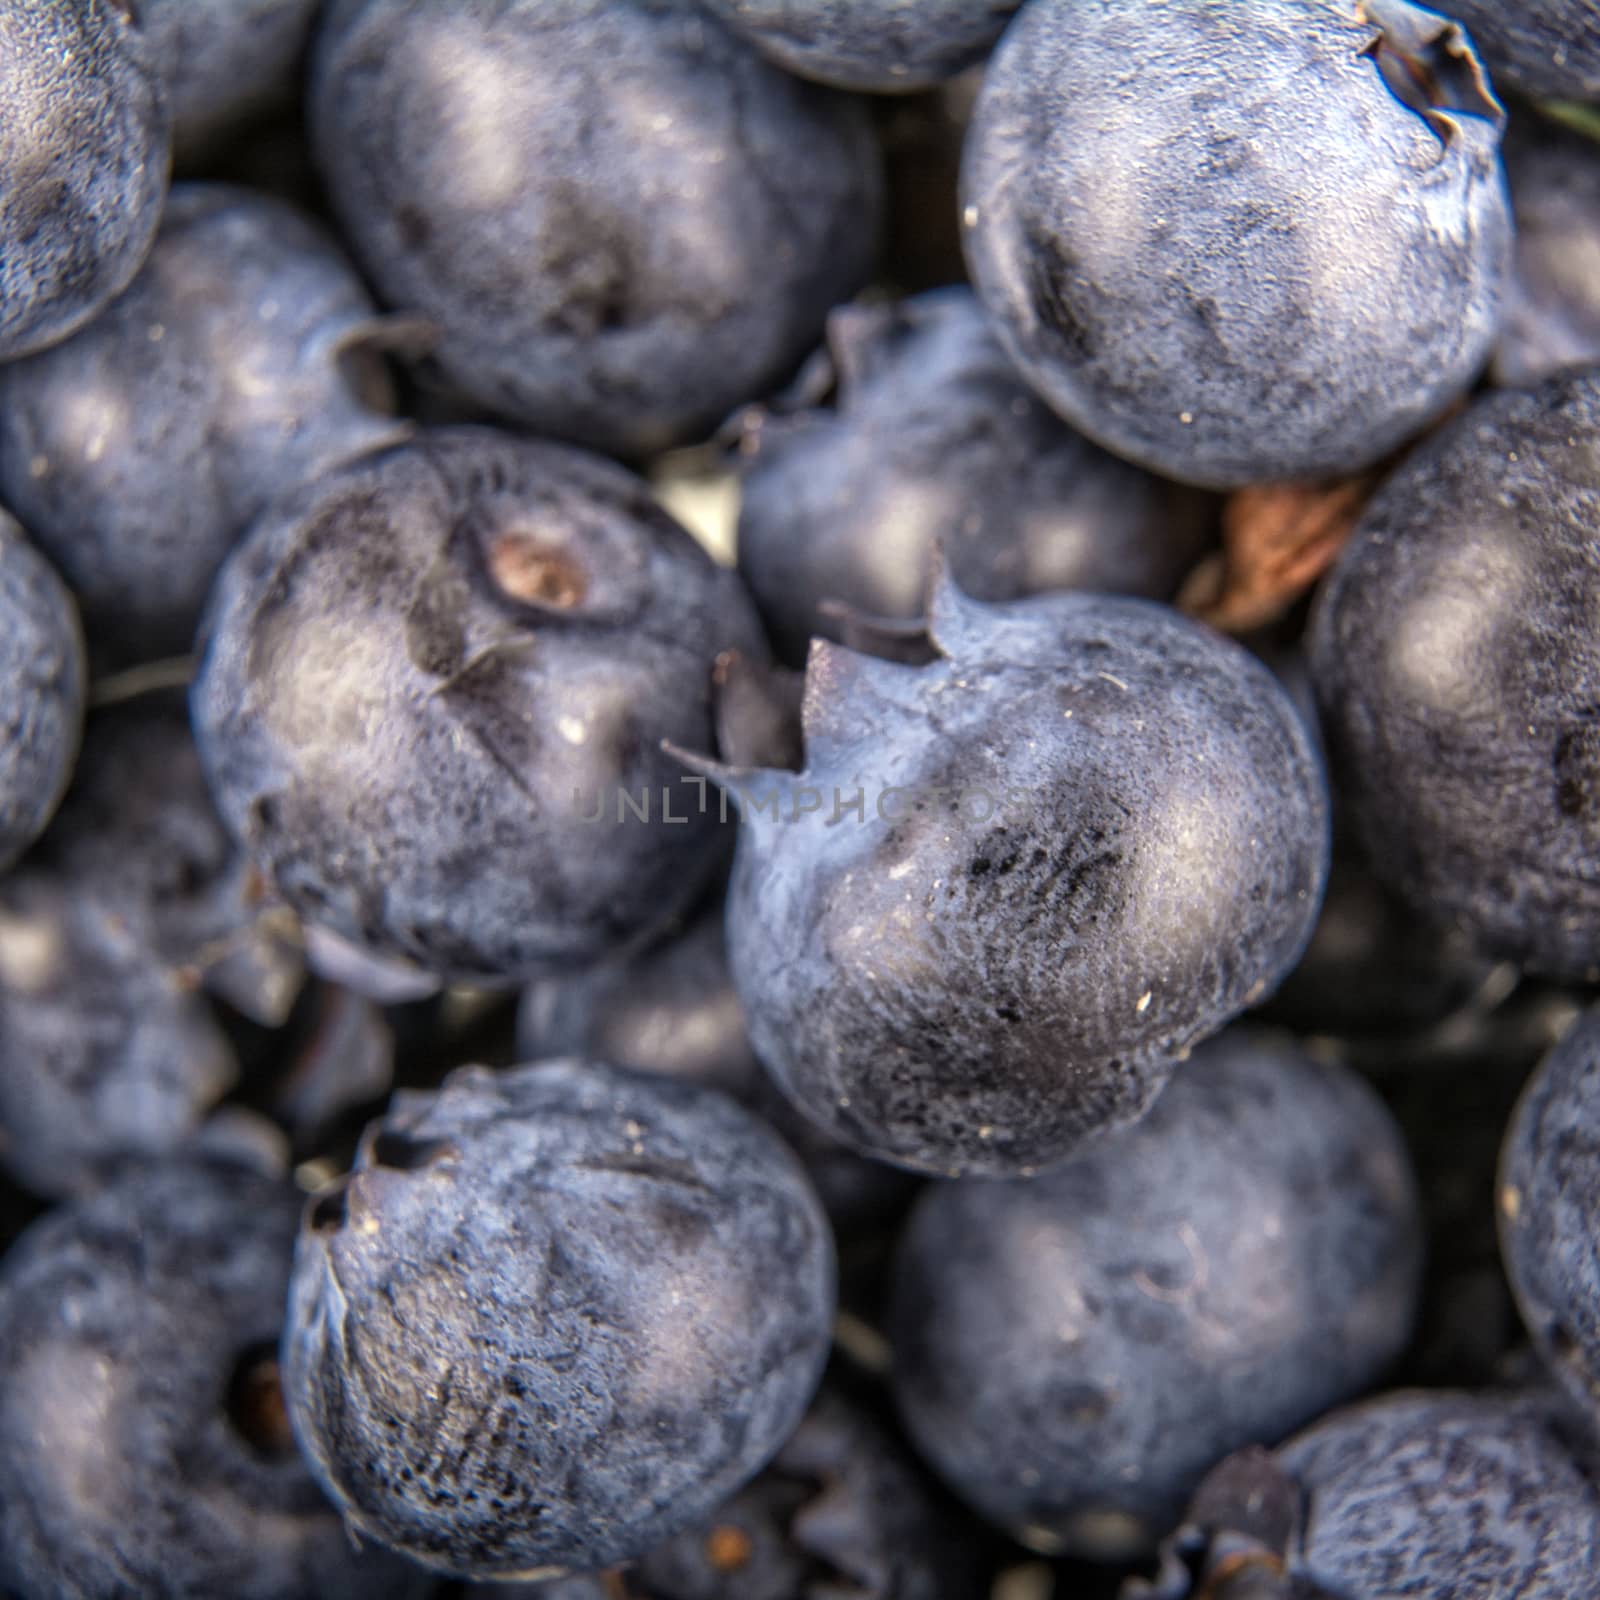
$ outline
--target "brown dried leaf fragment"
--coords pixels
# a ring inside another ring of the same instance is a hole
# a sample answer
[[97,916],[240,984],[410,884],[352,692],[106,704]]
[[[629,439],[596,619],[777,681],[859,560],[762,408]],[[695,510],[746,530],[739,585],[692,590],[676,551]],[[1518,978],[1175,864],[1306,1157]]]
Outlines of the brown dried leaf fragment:
[[1361,475],[1333,482],[1265,484],[1247,487],[1229,496],[1222,513],[1222,550],[1201,563],[1190,576],[1177,599],[1181,610],[1226,632],[1248,633],[1279,620],[1326,572],[1353,531],[1385,472],[1375,469]]
[[1199,564],[1184,583],[1176,602],[1178,609],[1227,633],[1246,634],[1280,621],[1329,570],[1384,480],[1424,441],[1436,434],[1469,409],[1465,396],[1451,405],[1414,440],[1365,472],[1337,480],[1267,483],[1236,490],[1224,503],[1221,528],[1222,550]]

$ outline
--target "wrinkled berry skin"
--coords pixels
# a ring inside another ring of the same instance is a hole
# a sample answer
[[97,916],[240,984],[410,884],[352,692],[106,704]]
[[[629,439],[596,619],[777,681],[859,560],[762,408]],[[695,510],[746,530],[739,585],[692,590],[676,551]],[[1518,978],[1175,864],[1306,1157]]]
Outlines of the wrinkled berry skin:
[[1405,1595],[1411,1600],[1454,1600],[1465,1595],[1564,1600],[1591,1592],[1600,1556],[1600,1500],[1557,1436],[1533,1411],[1511,1400],[1443,1392],[1398,1393],[1336,1413],[1286,1445],[1278,1455],[1313,1512],[1294,1571],[1328,1595]]
[[49,347],[97,315],[130,281],[151,244],[164,202],[170,158],[171,119],[157,61],[124,0],[30,0],[0,13],[0,102],[6,109],[7,136],[0,168],[0,362]]
[[811,636],[842,638],[839,622],[820,613],[821,602],[835,599],[876,617],[920,617],[932,552],[940,547],[962,589],[980,600],[1005,600],[1052,589],[1111,591],[1167,600],[1205,549],[1216,517],[1210,498],[1164,483],[1101,450],[1064,425],[1022,382],[971,290],[951,287],[888,307],[851,307],[830,317],[829,342],[839,390],[834,407],[767,419],[748,435],[756,453],[744,472],[738,541],[739,566],[777,643],[790,660],[801,660]]
[[825,1136],[775,1089],[755,1056],[728,966],[723,909],[720,903],[681,934],[635,954],[565,977],[547,979],[524,989],[518,1011],[517,1050],[521,1061],[580,1055],[721,1090],[771,1122],[800,1157],[832,1220],[841,1233],[855,1233],[898,1212],[909,1198],[915,1182],[880,1163],[869,1161]]
[[[1344,473],[1375,463],[1438,415],[1473,383],[1493,344],[1512,231],[1498,148],[1503,118],[1458,31],[1404,0],[1345,5],[1338,0],[1257,0],[1245,7],[1203,0],[1040,0],[1021,11],[990,62],[964,155],[961,192],[971,277],[1024,375],[1068,422],[1116,453],[1172,478],[1214,487]],[[1370,50],[1380,39],[1397,48],[1420,35],[1416,68],[1394,62],[1394,74],[1432,73],[1442,95],[1436,108],[1412,109],[1393,93]]]
[[268,1357],[281,1328],[301,1195],[288,1182],[214,1160],[185,1159],[134,1169],[93,1197],[51,1213],[26,1232],[0,1265],[0,1584],[24,1600],[137,1594],[155,1600],[286,1600],[400,1600],[426,1593],[427,1576],[383,1552],[357,1553],[264,1397],[259,1416],[236,1391],[241,1364]]
[[174,123],[174,136],[180,155],[205,156],[215,141],[261,113],[292,99],[319,0],[139,0],[140,21],[162,66]]
[[1311,666],[1341,792],[1380,877],[1428,921],[1466,934],[1479,950],[1552,977],[1580,978],[1595,966],[1600,942],[1600,886],[1592,869],[1600,834],[1600,731],[1595,684],[1600,671],[1600,550],[1592,535],[1600,477],[1592,442],[1600,425],[1600,379],[1570,375],[1531,392],[1489,394],[1417,451],[1382,488],[1324,586],[1308,634]]
[[225,565],[212,598],[192,706],[199,746],[223,819],[301,917],[370,954],[440,978],[508,983],[594,961],[667,922],[695,893],[718,858],[722,832],[715,804],[701,808],[680,767],[658,748],[664,738],[703,748],[711,733],[711,663],[723,647],[762,653],[758,624],[735,575],[718,568],[629,472],[571,449],[468,429],[441,431],[325,478],[270,511]]
[[1532,1392],[1399,1391],[1335,1412],[1274,1453],[1256,1446],[1228,1458],[1202,1483],[1183,1527],[1164,1545],[1156,1578],[1126,1582],[1122,1600],[1381,1600],[1403,1596],[1408,1600],[1565,1600],[1592,1592],[1595,1563],[1600,1556],[1600,1509],[1589,1468],[1568,1452],[1582,1443],[1544,1395]]
[[132,943],[266,1027],[285,1022],[304,978],[304,960],[296,945],[292,916],[269,902],[258,876],[217,815],[194,742],[181,690],[152,691],[95,711],[89,718],[72,788],[30,864],[48,868],[79,902],[92,903],[117,922]]
[[0,881],[0,1166],[25,1187],[41,1195],[59,1196],[87,1189],[121,1157],[167,1153],[191,1137],[235,1080],[237,1067],[230,1047],[191,979],[165,964],[145,943],[146,928],[122,921],[115,908],[89,898],[69,878],[29,866]]
[[1525,1090],[1505,1135],[1499,1176],[1498,1209],[1502,1254],[1528,1332],[1548,1365],[1592,1419],[1600,1413],[1600,1231],[1596,1231],[1600,1179],[1595,1132],[1600,1126],[1600,1014],[1591,1009],[1547,1055]]
[[154,249],[129,291],[87,329],[41,355],[0,368],[0,496],[18,512],[79,598],[97,660],[113,664],[187,652],[215,572],[234,543],[269,500],[331,468],[404,436],[406,426],[366,408],[339,359],[346,344],[371,324],[373,306],[352,268],[319,229],[282,202],[223,185],[180,185],[174,189]]
[[787,71],[843,89],[892,93],[930,87],[979,62],[996,40],[1021,0],[920,0],[909,6],[902,0],[704,0],[708,8]]
[[799,1427],[767,1469],[699,1526],[686,1530],[623,1569],[546,1583],[471,1586],[472,1600],[697,1600],[921,1600],[970,1600],[985,1589],[968,1530],[888,1433],[839,1392],[825,1386]]
[[635,1557],[705,1516],[762,1468],[797,1425],[816,1387],[828,1348],[834,1296],[834,1252],[826,1221],[802,1171],[774,1133],[721,1094],[591,1062],[569,1061],[510,1070],[462,1069],[436,1094],[402,1093],[364,1138],[355,1173],[309,1207],[297,1249],[284,1349],[287,1400],[296,1435],[314,1471],[354,1528],[456,1576],[510,1577],[545,1568],[589,1570]]
[[1465,24],[1496,82],[1538,98],[1585,101],[1600,99],[1600,19],[1589,0],[1438,0],[1434,8]]
[[817,340],[827,310],[859,289],[873,266],[882,193],[877,150],[861,108],[783,74],[689,0],[339,0],[321,27],[310,93],[313,140],[342,226],[386,301],[438,323],[437,366],[474,401],[538,432],[634,458],[703,436],[737,406],[772,387]]
[[1593,266],[1600,253],[1600,148],[1592,138],[1530,113],[1513,120],[1504,149],[1516,227],[1515,257],[1493,369],[1495,381],[1507,387],[1530,387],[1563,369],[1600,363],[1600,289]]
[[1318,1065],[1272,1035],[1233,1032],[1200,1047],[1139,1123],[1031,1182],[934,1184],[918,1203],[898,1251],[891,1325],[897,1398],[916,1444],[953,1487],[992,1520],[1035,1543],[1087,1557],[1125,1557],[1150,1548],[1176,1525],[1200,1477],[1225,1454],[1255,1440],[1272,1441],[1369,1387],[1404,1348],[1414,1319],[1423,1257],[1417,1190],[1400,1132],[1370,1086],[1347,1068]]
[[6,688],[0,703],[0,873],[9,868],[44,829],[67,788],[79,747],[88,684],[84,645],[75,603],[56,573],[29,543],[13,518],[0,511],[0,681]]
[[[1325,783],[1299,717],[1266,668],[1221,636],[1147,601],[1063,594],[991,607],[940,585],[929,624],[939,656],[925,668],[889,663],[819,642],[807,670],[805,771],[724,775],[744,815],[728,910],[729,959],[758,1056],[795,1104],[833,1136],[881,1159],[934,1174],[1016,1176],[1063,1159],[1090,1138],[1141,1115],[1186,1050],[1271,989],[1293,965],[1314,925],[1329,859]],[[861,819],[847,807],[864,790]]]

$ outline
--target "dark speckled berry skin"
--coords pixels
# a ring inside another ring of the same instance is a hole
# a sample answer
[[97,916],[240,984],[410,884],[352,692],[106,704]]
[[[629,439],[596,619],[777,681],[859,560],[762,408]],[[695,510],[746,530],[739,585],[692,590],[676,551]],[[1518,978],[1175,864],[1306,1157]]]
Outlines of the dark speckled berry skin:
[[1600,17],[1591,0],[1438,0],[1434,8],[1465,24],[1496,81],[1538,98],[1585,101],[1600,99]]
[[804,772],[723,775],[746,800],[727,918],[730,960],[758,1056],[796,1105],[832,1135],[876,1157],[933,1174],[1015,1176],[1063,1159],[1087,1140],[1142,1113],[1188,1048],[1270,990],[1294,964],[1314,924],[1329,860],[1325,783],[1299,717],[1269,672],[1236,645],[1156,604],[1120,598],[1058,594],[994,607],[968,600],[946,581],[936,589],[929,630],[941,653],[925,668],[895,664],[818,643],[807,668]]
[[[1503,119],[1457,30],[1405,0],[1255,0],[1248,6],[1198,0],[1034,0],[1007,32],[988,69],[963,157],[962,194],[967,252],[974,282],[1023,374],[1070,423],[1115,452],[1172,478],[1217,487],[1343,473],[1377,462],[1469,388],[1492,348],[1512,234],[1498,147]],[[1422,47],[1443,89],[1436,109],[1413,110],[1392,92],[1371,50],[1377,40]]]
[[929,87],[982,60],[1022,0],[919,0],[908,6],[904,0],[706,0],[707,7],[787,70],[843,89],[895,92]]
[[138,0],[141,23],[163,68],[179,155],[205,156],[218,138],[263,112],[292,98],[319,0]]
[[255,1416],[234,1385],[255,1354],[268,1358],[282,1324],[300,1195],[289,1183],[246,1168],[186,1159],[131,1171],[98,1195],[50,1214],[25,1233],[0,1266],[0,1584],[23,1600],[99,1600],[132,1595],[159,1600],[417,1600],[431,1587],[427,1575],[386,1553],[359,1554],[295,1452],[267,1394]]
[[91,326],[47,352],[0,368],[0,497],[16,511],[77,594],[97,661],[115,664],[188,651],[212,578],[229,550],[268,501],[319,474],[406,435],[408,426],[366,408],[339,357],[344,346],[370,326],[374,308],[353,269],[318,227],[281,202],[231,186],[176,186],[151,255],[130,289]]
[[829,348],[839,387],[834,407],[765,418],[746,435],[755,453],[744,470],[738,542],[739,565],[776,642],[790,660],[801,660],[811,636],[843,638],[838,620],[820,615],[821,602],[835,599],[874,616],[920,617],[932,551],[939,547],[964,590],[978,599],[1003,600],[1052,589],[1111,591],[1168,599],[1203,552],[1215,522],[1215,504],[1205,496],[1167,484],[1102,451],[1067,427],[1022,383],[971,290],[952,287],[887,307],[848,307],[829,319]]
[[312,135],[340,221],[384,297],[439,324],[438,367],[473,400],[537,431],[633,458],[704,435],[736,407],[775,385],[818,338],[827,309],[859,290],[873,264],[882,196],[877,150],[861,108],[780,72],[690,0],[336,0],[321,28],[311,89]]
[[1410,458],[1378,495],[1324,587],[1310,630],[1310,660],[1341,792],[1381,878],[1428,920],[1465,933],[1480,950],[1554,977],[1580,978],[1600,961],[1600,630],[1600,551],[1593,534],[1600,500],[1600,379],[1570,375],[1533,392],[1487,395]]
[[1600,1417],[1600,1145],[1600,1012],[1591,1009],[1548,1054],[1528,1085],[1507,1130],[1499,1173],[1498,1212],[1502,1254],[1526,1327],[1545,1361],[1592,1418]]
[[323,479],[265,516],[225,566],[213,596],[192,707],[199,746],[223,819],[306,922],[432,978],[511,983],[594,961],[664,924],[693,897],[718,859],[724,830],[659,746],[663,737],[703,747],[711,731],[712,660],[725,647],[762,654],[759,626],[735,574],[717,567],[629,472],[574,450],[466,428],[439,432]]
[[290,1417],[304,1453],[352,1526],[457,1576],[510,1577],[551,1569],[589,1570],[633,1558],[707,1515],[760,1470],[797,1426],[822,1374],[833,1310],[835,1257],[826,1221],[802,1171],[774,1133],[722,1094],[582,1060],[493,1072],[479,1067],[454,1073],[437,1094],[402,1094],[366,1135],[354,1174],[309,1206],[298,1247],[283,1352]]
[[30,0],[0,8],[0,105],[4,106],[5,135],[0,164],[0,362],[55,344],[100,312],[133,278],[154,236],[166,190],[172,125],[156,54],[134,21],[128,0]]
[[57,1196],[84,1190],[122,1156],[167,1153],[189,1138],[232,1084],[238,1072],[231,1049],[194,985],[150,951],[145,926],[131,924],[57,873],[26,867],[0,881],[0,1165],[21,1184],[42,1195]]
[[1516,223],[1515,258],[1493,370],[1495,381],[1509,387],[1530,387],[1562,369],[1600,362],[1600,284],[1593,265],[1600,256],[1600,146],[1594,139],[1530,112],[1513,118],[1505,143],[1505,158]]
[[1122,1600],[1470,1600],[1571,1600],[1592,1594],[1600,1547],[1600,1506],[1591,1472],[1568,1451],[1578,1440],[1542,1396],[1521,1392],[1399,1391],[1335,1412],[1275,1452],[1252,1448],[1227,1459],[1201,1485],[1185,1524],[1164,1547],[1155,1579],[1127,1581]]
[[1140,1122],[1048,1174],[1027,1182],[934,1184],[918,1203],[898,1251],[891,1325],[896,1393],[915,1442],[951,1485],[989,1518],[1044,1548],[1117,1559],[1149,1549],[1177,1523],[1198,1480],[1221,1457],[1251,1441],[1273,1442],[1378,1380],[1409,1339],[1420,1284],[1422,1235],[1417,1193],[1401,1133],[1373,1091],[1348,1068],[1318,1065],[1273,1036],[1234,1031],[1199,1048]]
[[1523,1600],[1571,1600],[1591,1593],[1600,1563],[1600,1506],[1595,1490],[1554,1433],[1531,1412],[1510,1401],[1446,1392],[1396,1394],[1336,1413],[1285,1446],[1278,1455],[1312,1510],[1294,1570],[1327,1596],[1405,1596],[1409,1600],[1456,1600],[1468,1595]]
[[84,645],[74,601],[56,573],[28,542],[16,522],[0,511],[0,681],[5,687],[0,699],[0,873],[8,869],[44,829],[66,789],[78,751],[88,684]]

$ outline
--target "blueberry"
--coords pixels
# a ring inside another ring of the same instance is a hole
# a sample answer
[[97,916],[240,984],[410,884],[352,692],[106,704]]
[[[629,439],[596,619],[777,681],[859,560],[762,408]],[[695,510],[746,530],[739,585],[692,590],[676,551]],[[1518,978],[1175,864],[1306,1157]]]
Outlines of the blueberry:
[[402,1093],[364,1138],[355,1173],[310,1204],[297,1249],[283,1362],[295,1437],[352,1528],[458,1576],[504,1577],[596,1568],[635,1557],[708,1514],[763,1467],[799,1423],[827,1356],[834,1288],[833,1249],[825,1218],[796,1161],[759,1121],[716,1092],[580,1060],[494,1073],[478,1067],[453,1074],[438,1094]]
[[143,942],[144,929],[131,927],[104,905],[82,895],[68,878],[29,866],[0,882],[0,1167],[40,1195],[62,1195],[87,1187],[125,1155],[171,1151],[194,1135],[237,1076],[234,1055],[193,982],[161,961]]
[[812,635],[841,638],[839,625],[818,609],[831,599],[889,618],[920,616],[931,552],[941,546],[959,583],[977,599],[1004,600],[1055,588],[1115,591],[1168,599],[1204,550],[1216,518],[1210,498],[1161,482],[1102,451],[1061,423],[1026,387],[1002,350],[970,289],[936,290],[893,307],[855,307],[835,313],[829,324],[830,356],[838,380],[835,408],[765,419],[746,436],[755,454],[745,472],[738,538],[738,562],[775,639],[791,659],[801,659]]
[[1589,1592],[1600,1551],[1600,1503],[1588,1472],[1568,1452],[1568,1441],[1542,1404],[1517,1395],[1409,1390],[1336,1412],[1273,1454],[1257,1449],[1229,1459],[1201,1486],[1187,1525],[1166,1549],[1159,1579],[1128,1584],[1124,1600],[1335,1600],[1403,1596],[1410,1600],[1500,1599],[1561,1600]]
[[1524,1093],[1505,1135],[1498,1190],[1502,1252],[1528,1332],[1548,1365],[1592,1417],[1600,1416],[1600,1237],[1596,1223],[1597,1173],[1594,1129],[1600,1101],[1600,1014],[1591,1008],[1545,1058]]
[[227,562],[214,593],[192,705],[199,745],[224,820],[307,924],[431,977],[507,983],[589,963],[664,924],[690,901],[717,861],[723,829],[659,744],[709,738],[712,659],[726,646],[761,654],[759,627],[735,575],[718,569],[629,472],[576,451],[476,430],[444,430],[328,477],[278,505]]
[[703,435],[734,408],[778,382],[815,341],[828,308],[859,289],[872,266],[881,198],[876,146],[860,108],[782,74],[690,0],[345,0],[332,6],[319,36],[311,91],[312,135],[344,230],[388,302],[439,324],[438,367],[474,400],[531,429],[636,457]]
[[78,751],[85,706],[87,679],[83,638],[74,601],[53,569],[28,543],[16,521],[0,511],[0,681],[7,686],[0,707],[0,873],[8,869],[43,830],[67,789]]
[[184,981],[198,981],[237,1010],[268,1027],[285,1021],[303,980],[303,959],[295,939],[292,915],[269,901],[258,874],[232,840],[212,804],[180,691],[153,691],[98,710],[90,717],[72,788],[32,861],[58,877],[74,898],[93,903],[117,923],[131,941],[158,958]]
[[1471,385],[1492,347],[1512,229],[1497,151],[1504,118],[1461,32],[1406,0],[1258,0],[1246,7],[1201,0],[1034,0],[1007,32],[987,71],[963,161],[963,207],[972,277],[1023,374],[1069,422],[1114,452],[1173,478],[1216,487],[1343,473],[1373,464],[1429,422]]
[[901,1209],[914,1185],[904,1175],[857,1155],[819,1131],[777,1092],[754,1054],[730,972],[725,942],[723,907],[720,900],[682,933],[641,952],[567,977],[546,979],[524,989],[518,1015],[517,1048],[519,1060],[585,1056],[722,1090],[770,1121],[799,1155],[835,1225],[854,1234]]
[[706,0],[707,7],[781,66],[804,77],[846,89],[891,92],[931,86],[982,60],[1022,0],[919,0],[908,6],[904,0]]
[[132,1171],[95,1196],[50,1214],[25,1233],[0,1266],[0,1582],[26,1600],[137,1595],[155,1600],[229,1596],[231,1600],[403,1600],[431,1588],[426,1574],[382,1553],[359,1554],[296,1454],[284,1415],[274,1353],[281,1323],[301,1196],[283,1180],[215,1161],[180,1160]]
[[8,8],[0,23],[0,103],[6,107],[6,135],[0,171],[0,362],[28,354],[60,341],[99,313],[131,280],[149,248],[160,217],[170,162],[171,121],[156,56],[138,26],[133,0],[32,0]]
[[139,17],[163,72],[174,123],[174,136],[180,156],[206,154],[219,137],[293,97],[310,31],[320,0],[138,0]]
[[340,359],[372,326],[373,307],[354,271],[317,227],[280,202],[223,185],[181,185],[174,189],[155,247],[132,287],[93,325],[44,354],[0,368],[0,495],[14,507],[78,595],[96,658],[112,664],[187,651],[212,580],[227,552],[269,500],[311,477],[404,435],[406,426],[368,410]]
[[1556,977],[1580,977],[1594,967],[1600,927],[1600,888],[1591,869],[1600,832],[1600,638],[1592,622],[1600,605],[1600,549],[1592,536],[1599,475],[1590,442],[1600,424],[1600,379],[1573,374],[1531,392],[1488,395],[1417,451],[1381,490],[1324,587],[1310,630],[1310,657],[1343,796],[1379,875],[1413,910],[1440,928],[1459,930],[1481,951]]
[[1065,1158],[1092,1136],[1141,1115],[1187,1049],[1269,991],[1295,963],[1315,920],[1327,866],[1326,798],[1321,773],[1296,713],[1267,670],[1233,643],[1149,601],[1065,594],[995,606],[975,603],[946,581],[935,590],[931,626],[939,658],[919,669],[818,642],[807,673],[804,773],[720,771],[744,815],[727,916],[730,960],[758,1056],[795,1104],[830,1134],[876,1157],[930,1173],[1014,1176]]
[[1592,138],[1535,115],[1519,116],[1511,124],[1504,150],[1516,224],[1515,258],[1493,370],[1496,381],[1507,386],[1531,386],[1565,368],[1600,363],[1600,290],[1592,266],[1600,252],[1600,148]]
[[1517,1596],[1519,1600],[1564,1600],[1589,1590],[1600,1554],[1600,1504],[1593,1485],[1542,1419],[1511,1401],[1435,1392],[1391,1396],[1335,1414],[1291,1442],[1279,1454],[1312,1511],[1297,1569],[1332,1594],[1397,1593],[1420,1600],[1452,1600],[1464,1594]]
[[1518,0],[1512,5],[1500,0],[1437,0],[1435,8],[1464,24],[1497,81],[1536,97],[1584,101],[1600,100],[1600,21],[1590,0]]
[[1200,1048],[1138,1124],[1032,1182],[934,1184],[917,1204],[898,1253],[891,1325],[896,1393],[916,1444],[954,1488],[991,1519],[1044,1549],[1117,1559],[1150,1547],[1175,1525],[1200,1477],[1226,1453],[1257,1440],[1276,1441],[1331,1406],[1364,1392],[1407,1344],[1420,1286],[1422,1235],[1417,1190],[1400,1132],[1372,1089],[1349,1069],[1319,1065],[1272,1036],[1230,1032]]

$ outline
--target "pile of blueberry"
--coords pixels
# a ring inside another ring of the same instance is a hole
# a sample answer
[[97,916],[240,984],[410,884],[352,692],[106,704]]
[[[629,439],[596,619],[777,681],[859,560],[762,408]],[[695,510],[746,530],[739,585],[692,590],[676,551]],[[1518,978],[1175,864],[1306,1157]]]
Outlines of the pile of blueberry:
[[1588,1600],[1600,1595],[1600,11],[1588,0],[938,0],[8,0],[0,31],[0,1597],[18,1600]]

